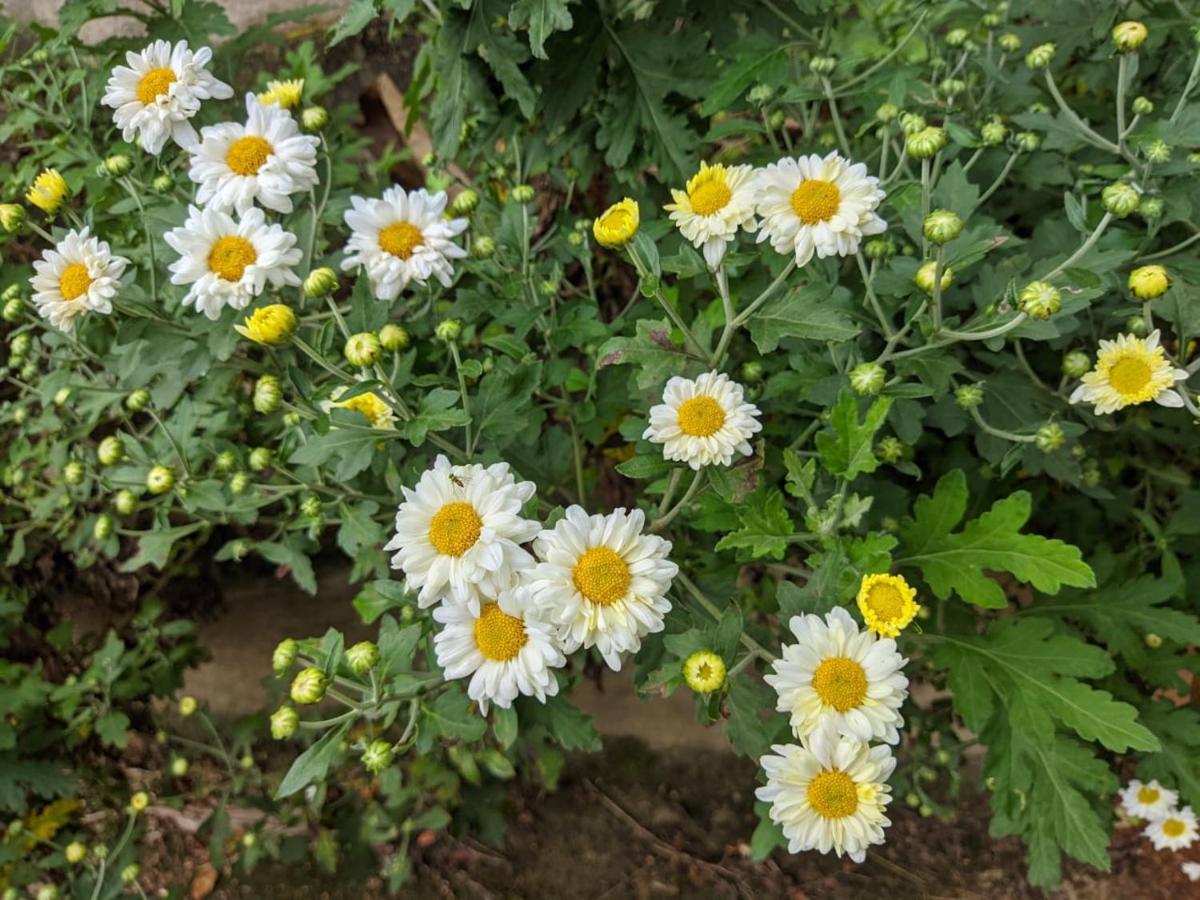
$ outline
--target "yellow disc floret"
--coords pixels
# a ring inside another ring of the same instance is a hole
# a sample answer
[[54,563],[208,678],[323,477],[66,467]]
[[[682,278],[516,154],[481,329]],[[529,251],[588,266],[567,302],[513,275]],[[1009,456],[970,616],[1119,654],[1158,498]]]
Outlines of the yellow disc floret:
[[238,175],[247,176],[255,175],[261,168],[274,151],[272,145],[264,138],[254,135],[247,135],[233,141],[228,148],[226,155],[226,162],[230,169]]
[[380,231],[379,238],[379,246],[386,252],[403,260],[410,259],[415,249],[424,243],[424,237],[422,232],[417,226],[405,221],[398,221],[387,226]]
[[470,503],[458,501],[445,504],[432,517],[428,533],[429,541],[440,554],[455,557],[461,557],[479,540],[483,524],[478,513]]
[[732,192],[727,182],[725,167],[719,164],[710,167],[701,162],[701,170],[687,182],[688,199],[695,214],[703,216],[711,216],[726,207],[732,198]]
[[806,179],[791,193],[791,207],[804,225],[812,225],[832,218],[839,210],[841,195],[839,188],[832,182],[816,179]]
[[139,80],[136,90],[137,100],[145,105],[154,104],[161,97],[168,95],[172,84],[177,80],[176,72],[168,67],[157,67],[146,72]]
[[616,552],[605,546],[597,546],[589,549],[579,558],[573,570],[572,577],[575,588],[591,602],[601,605],[609,605],[625,597],[631,582],[631,575],[628,564]]
[[895,638],[913,619],[921,608],[915,601],[916,592],[903,577],[889,574],[871,574],[863,577],[857,597],[857,605],[868,628],[881,636]]
[[843,713],[861,706],[866,697],[868,685],[866,674],[860,663],[846,657],[829,657],[822,661],[815,670],[812,682],[813,688],[823,703]]
[[708,437],[715,433],[724,425],[726,418],[725,411],[714,398],[707,396],[699,396],[688,399],[681,404],[678,411],[678,419],[680,430],[692,437]]
[[252,243],[246,238],[235,235],[228,235],[220,238],[212,244],[207,261],[209,269],[226,281],[235,282],[242,280],[245,269],[257,260],[257,254]]
[[495,603],[487,603],[483,607],[473,629],[475,642],[483,656],[492,661],[504,662],[514,659],[520,652],[528,640],[523,620],[518,617],[507,614]]
[[74,263],[67,266],[60,275],[59,286],[63,299],[67,301],[73,301],[86,294],[92,282],[88,267],[82,263]]
[[1140,788],[1137,794],[1138,802],[1149,806],[1157,803],[1162,793],[1156,788],[1146,785]]
[[809,804],[816,813],[825,819],[839,819],[852,815],[858,808],[858,797],[857,786],[852,778],[845,773],[837,770],[822,770],[808,783],[807,796]]

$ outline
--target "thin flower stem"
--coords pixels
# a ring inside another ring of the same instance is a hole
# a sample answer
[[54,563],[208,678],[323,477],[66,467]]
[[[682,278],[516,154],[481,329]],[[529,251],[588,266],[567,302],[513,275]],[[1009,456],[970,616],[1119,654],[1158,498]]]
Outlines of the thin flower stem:
[[649,526],[648,531],[657,532],[668,526],[684,507],[688,505],[700,488],[704,473],[703,467],[696,471],[692,481],[684,495],[672,509],[658,518]]
[[[929,216],[931,199],[931,185],[930,181],[931,171],[929,158],[921,159],[921,219],[922,225]],[[924,257],[928,252],[928,240],[922,233],[922,253]]]
[[935,258],[935,266],[932,290],[932,319],[935,331],[941,330],[943,317],[942,304],[942,281],[945,268],[944,258],[945,254],[944,245],[939,244]]
[[715,272],[715,278],[722,301],[725,321],[720,339],[711,359],[712,369],[718,369],[728,349],[738,325],[729,290],[727,274],[722,263]]
[[890,322],[884,313],[879,300],[873,288],[873,276],[868,270],[862,251],[858,250],[855,255],[860,272],[862,277],[867,298],[881,326],[885,339],[890,340],[893,335],[893,330]]
[[1188,98],[1192,91],[1200,80],[1200,51],[1198,51],[1188,79],[1169,119],[1170,123],[1174,124],[1182,113]]
[[1001,171],[990,187],[978,198],[976,206],[982,206],[1002,184],[1011,170],[1019,154],[1016,150],[1009,157]]
[[850,146],[843,127],[832,87],[827,77],[822,76],[821,81],[833,123],[841,148],[848,158],[851,154]]
[[1128,58],[1126,54],[1119,54],[1117,87],[1116,92],[1116,110],[1118,146],[1122,141],[1126,132],[1125,121],[1125,103],[1126,83],[1128,79]]
[[959,331],[943,328],[937,331],[937,335],[950,338],[955,341],[977,341],[988,340],[1001,336],[1018,327],[1029,317],[1023,312],[1019,312],[1014,318],[1003,324],[981,331]]
[[673,499],[679,483],[682,477],[683,470],[680,466],[672,469],[668,482],[658,508],[657,517],[661,517],[668,508]]
[[757,298],[750,303],[735,319],[737,327],[743,326],[751,319],[753,315],[771,296],[779,286],[783,283],[796,267],[796,259],[792,258],[780,273]]
[[147,407],[147,411],[170,443],[180,461],[186,475],[190,478],[191,474],[190,466],[181,446],[157,414],[152,408]]
[[896,44],[887,54],[863,71],[838,87],[835,93],[839,94],[869,77],[884,66],[902,50],[909,40],[913,37],[928,14],[928,10],[923,10],[912,27]]
[[[693,598],[719,623],[724,617],[722,612],[699,588],[688,576],[681,571],[677,576],[679,581]],[[741,642],[750,650],[759,653],[765,661],[774,661],[777,657],[743,631],[740,637]]]
[[468,393],[465,376],[462,370],[462,364],[458,348],[454,341],[449,341],[448,344],[455,367],[463,410],[467,420],[465,427],[465,443],[468,456],[472,456],[474,451],[473,426]]
[[1023,435],[997,428],[986,422],[976,407],[970,407],[969,412],[972,417],[983,431],[996,437],[1019,443],[1031,443],[1037,440],[1036,435]]
[[1141,261],[1145,262],[1166,257],[1185,249],[1200,240],[1200,230],[1197,233],[1186,239],[1166,249],[1142,257]]
[[144,209],[139,193],[129,177],[122,177],[120,181],[136,204],[147,241],[150,259],[150,269],[149,273],[151,286],[151,295],[153,302],[157,303],[160,299],[157,290],[157,274],[156,247],[152,230]]
[[1046,83],[1056,103],[1064,114],[1085,140],[1097,147],[1117,155],[1122,155],[1122,148],[1108,140],[1090,128],[1074,111],[1066,102],[1062,96],[1048,66],[1044,71]]
[[1080,247],[1065,260],[1045,275],[1041,276],[1040,280],[1049,281],[1083,257],[1097,242],[1113,219],[1112,213],[1106,212],[1092,232]]
[[[654,296],[673,323],[683,334],[686,342],[690,344],[699,357],[705,358],[709,357],[675,309],[671,305],[660,287],[656,282],[654,289]],[[643,263],[631,243],[626,248],[640,277],[644,278],[648,274]]]

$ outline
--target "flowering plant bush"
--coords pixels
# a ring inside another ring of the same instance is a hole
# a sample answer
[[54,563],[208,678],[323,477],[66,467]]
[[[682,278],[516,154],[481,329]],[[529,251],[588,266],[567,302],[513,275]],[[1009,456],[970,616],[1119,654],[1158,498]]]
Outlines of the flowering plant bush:
[[[724,727],[734,750],[761,762],[756,857],[782,847],[862,858],[885,839],[894,793],[923,814],[951,814],[960,758],[982,747],[995,833],[1024,839],[1033,884],[1056,884],[1063,854],[1104,869],[1119,774],[1154,780],[1155,797],[1124,796],[1125,814],[1147,818],[1156,846],[1184,846],[1195,837],[1200,719],[1185,700],[1200,630],[1186,587],[1200,532],[1186,446],[1194,422],[1195,246],[1200,59],[1177,9],[1122,22],[1116,5],[942,4],[934,13],[911,5],[758,4],[717,28],[711,3],[383,3],[392,23],[412,17],[427,34],[407,101],[427,115],[436,148],[423,186],[391,184],[391,157],[372,161],[345,105],[321,105],[344,72],[327,75],[306,44],[271,73],[247,73],[239,58],[259,33],[207,47],[227,29],[208,3],[149,20],[146,40],[80,48],[74,31],[96,4],[73,3],[43,50],[6,62],[13,111],[0,130],[27,143],[5,180],[29,187],[3,207],[7,336],[3,537],[10,567],[56,541],[83,567],[114,559],[124,572],[168,569],[196,552],[234,563],[258,555],[315,592],[313,554],[334,544],[352,559],[358,610],[379,636],[348,647],[338,631],[281,643],[273,660],[291,695],[269,720],[274,738],[312,735],[276,790],[286,798],[362,769],[381,780],[398,885],[410,835],[519,769],[553,786],[567,750],[600,748],[596,732],[568,696],[586,666],[631,669],[640,694],[693,690],[699,719]],[[370,22],[378,3],[356,0],[331,39],[342,41]],[[95,57],[57,71],[48,54]]]

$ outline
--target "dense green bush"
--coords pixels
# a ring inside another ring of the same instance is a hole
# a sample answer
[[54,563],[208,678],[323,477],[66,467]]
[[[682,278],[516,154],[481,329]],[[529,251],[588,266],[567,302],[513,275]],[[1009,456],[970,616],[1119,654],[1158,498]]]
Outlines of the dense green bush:
[[[60,546],[82,567],[113,559],[125,572],[167,571],[196,552],[233,564],[260,556],[315,592],[312,556],[334,545],[353,561],[357,608],[379,637],[349,648],[337,631],[280,646],[275,669],[295,677],[270,726],[277,738],[311,734],[275,796],[336,796],[355,778],[378,776],[381,791],[363,815],[398,887],[413,830],[450,821],[499,836],[498,782],[516,775],[553,786],[568,750],[600,748],[594,729],[568,698],[587,658],[631,665],[645,697],[691,687],[700,721],[723,724],[734,751],[764,762],[756,857],[785,845],[779,770],[829,760],[841,724],[878,831],[836,847],[855,856],[877,839],[895,750],[891,791],[924,814],[953,815],[962,754],[981,744],[994,833],[1023,838],[1033,884],[1056,884],[1063,854],[1105,869],[1118,777],[1138,776],[1200,803],[1200,717],[1186,702],[1200,630],[1187,586],[1200,559],[1200,496],[1191,488],[1197,286],[1200,57],[1186,8],[1166,5],[786,2],[353,1],[329,43],[350,39],[380,15],[391,31],[416,26],[423,36],[406,97],[414,122],[428,122],[436,152],[422,161],[429,195],[390,194],[422,232],[391,231],[361,199],[383,194],[398,156],[370,160],[350,106],[328,99],[346,69],[330,76],[307,43],[260,72],[246,54],[268,31],[236,37],[213,3],[187,2],[146,16],[147,36],[216,47],[208,71],[235,90],[203,99],[193,126],[223,125],[194,153],[231,168],[243,117],[282,116],[296,140],[280,198],[261,188],[251,233],[280,243],[243,257],[193,252],[227,283],[272,252],[279,278],[243,296],[191,284],[178,259],[201,226],[188,205],[255,207],[211,184],[170,139],[158,155],[122,138],[101,98],[123,50],[142,51],[146,37],[82,47],[77,29],[112,5],[72,2],[32,53],[5,53],[5,226],[4,551],[10,568]],[[64,332],[35,314],[29,264],[83,225],[127,261],[110,298]],[[856,720],[853,678],[827,697],[814,672],[795,682],[796,645],[860,616],[881,638],[854,638],[889,673],[869,716]],[[519,700],[454,668],[456,632],[481,646],[519,629],[519,642],[484,649],[480,660],[545,649]],[[563,563],[581,515],[638,511],[606,522],[644,569]],[[418,482],[445,497],[510,498],[503,526],[476,518],[412,525]],[[417,532],[446,559],[507,535],[504,562],[435,571],[413,554]],[[682,430],[717,441],[671,441],[689,391],[723,400]],[[919,708],[903,688],[919,680],[937,689]],[[325,699],[335,712],[302,716],[294,709]],[[798,697],[816,691],[826,706],[806,714]],[[20,197],[45,168],[45,196]],[[520,588],[486,578],[515,571]]]

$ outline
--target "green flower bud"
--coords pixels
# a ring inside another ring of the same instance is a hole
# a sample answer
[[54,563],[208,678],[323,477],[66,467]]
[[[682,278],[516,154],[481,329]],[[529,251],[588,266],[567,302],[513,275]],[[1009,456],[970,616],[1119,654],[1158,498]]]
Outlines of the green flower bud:
[[86,845],[78,841],[73,841],[64,849],[64,856],[69,864],[76,865],[83,861],[86,857],[87,853],[87,849]]
[[148,390],[143,388],[139,388],[130,393],[124,402],[127,409],[133,412],[138,412],[146,408],[151,403],[151,396]]
[[526,204],[532,202],[536,195],[534,188],[526,184],[522,184],[514,187],[511,192],[512,199],[519,203]]
[[164,465],[155,465],[148,472],[146,478],[146,488],[153,495],[161,495],[171,490],[175,483],[175,477],[172,468]]
[[998,43],[1002,50],[1006,52],[1011,53],[1018,51],[1022,45],[1020,37],[1014,33],[1009,32],[1001,35],[998,39]]
[[966,91],[966,83],[960,79],[950,78],[946,78],[939,83],[938,88],[942,95],[948,97],[954,97],[960,95]]
[[237,464],[237,459],[236,455],[232,450],[226,449],[218,454],[214,461],[214,468],[217,473],[222,474],[227,473],[235,468]]
[[883,260],[887,259],[895,255],[896,251],[896,247],[895,243],[891,238],[881,237],[876,237],[866,242],[864,250],[868,258],[872,259]]
[[[924,263],[918,270],[914,278],[914,284],[925,293],[932,295],[934,288],[934,280],[936,273],[936,262],[931,260]],[[943,292],[952,284],[954,274],[952,269],[948,266],[943,266],[942,275],[940,282],[940,287]]]
[[984,390],[982,385],[977,383],[970,383],[959,386],[955,391],[955,402],[960,408],[967,409],[977,408],[983,402],[984,394]]
[[25,211],[23,207],[17,204],[8,203],[0,204],[0,227],[7,233],[15,233],[20,229],[25,220]]
[[772,130],[777,131],[783,128],[787,120],[784,111],[780,109],[776,109],[769,115],[768,124]]
[[303,284],[304,293],[307,298],[314,299],[322,299],[334,292],[338,286],[338,277],[335,271],[329,267],[320,267],[310,272]]
[[914,113],[903,113],[900,118],[901,130],[907,135],[911,135],[924,130],[927,126],[926,120],[920,114]]
[[887,373],[883,366],[874,362],[864,362],[855,367],[849,374],[849,378],[852,389],[858,394],[866,396],[876,395],[882,390],[886,383]]
[[176,757],[171,760],[170,767],[171,774],[176,778],[182,778],[187,775],[189,768],[189,764],[187,759],[182,757]]
[[1019,294],[1019,301],[1020,309],[1033,319],[1048,319],[1059,311],[1061,304],[1061,296],[1059,290],[1047,282],[1035,281],[1027,284],[1022,288]]
[[351,365],[364,368],[370,368],[378,362],[382,349],[381,341],[377,335],[372,332],[361,332],[350,336],[346,341],[344,347],[344,357]]
[[1138,212],[1145,220],[1155,220],[1162,216],[1164,209],[1164,204],[1162,198],[1155,196],[1143,198],[1140,203]]
[[1082,483],[1088,487],[1095,487],[1101,483],[1102,475],[1097,464],[1094,460],[1091,460],[1085,465],[1082,476]]
[[1032,70],[1044,69],[1049,66],[1052,61],[1056,51],[1056,47],[1054,43],[1045,43],[1034,48],[1028,52],[1025,58],[1025,62],[1027,67]]
[[128,884],[132,883],[138,879],[141,871],[139,865],[135,863],[130,863],[123,868],[120,873],[121,882]]
[[1052,421],[1041,425],[1036,433],[1035,445],[1044,453],[1049,454],[1060,448],[1065,440],[1065,434],[1060,426]]
[[452,342],[457,340],[461,334],[462,328],[462,322],[456,319],[447,319],[438,323],[435,329],[435,334],[438,339],[448,342]]
[[58,390],[53,397],[53,404],[57,407],[61,407],[67,402],[71,395],[71,389],[65,387]]
[[1091,369],[1092,362],[1090,356],[1084,351],[1076,350],[1068,353],[1063,357],[1062,368],[1063,374],[1070,378],[1080,378]]
[[751,360],[744,362],[741,368],[741,376],[743,381],[753,383],[761,380],[764,373],[764,368],[763,363],[759,360]]
[[887,463],[894,463],[898,461],[903,457],[904,447],[902,443],[894,436],[886,436],[879,440],[875,447],[875,455],[881,460]]
[[98,542],[104,541],[112,534],[114,527],[114,522],[111,516],[102,513],[96,519],[93,525],[92,534],[94,539]]
[[155,191],[159,193],[168,193],[174,188],[174,181],[171,175],[164,173],[155,177],[152,182],[152,186]]
[[32,336],[27,332],[22,332],[13,336],[9,343],[10,357],[15,362],[26,356],[32,346]]
[[300,414],[294,411],[288,411],[283,417],[283,424],[288,427],[294,427],[301,422],[301,418]]
[[254,758],[250,753],[246,753],[239,760],[240,767],[245,770],[253,768],[254,764]]
[[312,519],[316,519],[320,517],[322,512],[322,504],[320,499],[317,495],[310,494],[303,499],[300,506],[301,514],[306,517]]
[[765,105],[774,95],[774,88],[769,84],[758,83],[751,87],[746,96],[748,102],[754,105],[759,106]]
[[108,850],[107,846],[101,844],[94,847],[92,853],[99,860],[106,859],[108,855]]
[[924,221],[923,230],[924,236],[931,242],[941,245],[953,240],[958,237],[962,230],[964,225],[963,221],[953,212],[945,209],[939,209],[930,213]]
[[453,215],[460,217],[468,216],[478,207],[480,200],[479,194],[475,191],[471,189],[465,189],[454,198],[450,205],[450,210]]
[[66,484],[72,486],[76,486],[82,483],[85,477],[86,473],[85,469],[81,462],[74,460],[67,462],[63,469],[63,479]]
[[1153,113],[1155,107],[1153,102],[1149,99],[1143,96],[1138,96],[1133,100],[1132,109],[1135,114],[1142,115],[1149,115]]
[[136,497],[129,489],[122,489],[114,496],[114,507],[119,514],[125,516],[130,515],[135,510],[137,501]]
[[252,832],[248,832],[243,835],[242,842],[243,847],[247,849],[253,849],[257,844],[257,836]]
[[1136,189],[1130,185],[1123,182],[1117,182],[1107,185],[1102,192],[1102,201],[1106,211],[1119,218],[1123,218],[1138,210],[1140,202],[1140,196]]
[[933,810],[931,806],[927,804],[922,804],[919,808],[919,814],[923,817],[927,818],[933,815]]
[[836,58],[831,56],[816,56],[810,62],[809,67],[811,72],[820,75],[829,75],[835,70],[837,63]]
[[130,798],[130,809],[134,812],[142,812],[147,808],[150,802],[150,797],[148,793],[144,791],[138,791]]
[[127,174],[132,168],[132,161],[128,155],[122,154],[115,154],[107,157],[103,162],[104,169],[108,174],[118,177]]
[[410,344],[410,336],[405,328],[395,323],[388,323],[381,328],[378,334],[379,341],[382,347],[391,352],[398,352],[407,349]]
[[188,717],[194,714],[198,708],[198,702],[194,696],[185,696],[180,699],[179,706],[179,712],[181,716]]
[[328,114],[324,107],[314,105],[304,108],[301,113],[301,123],[303,128],[308,131],[318,131],[326,126],[328,119]]
[[320,669],[313,667],[309,667],[300,671],[293,680],[290,691],[291,698],[296,704],[305,705],[319,703],[324,698],[328,683],[328,679]]
[[14,409],[12,413],[12,419],[13,423],[20,425],[24,424],[28,417],[28,409],[22,406]]
[[899,108],[895,104],[889,103],[884,103],[875,111],[875,116],[878,121],[885,124],[891,122],[896,119],[900,112]]
[[483,260],[491,258],[494,254],[496,249],[496,243],[494,239],[485,235],[477,237],[473,240],[471,248],[472,255],[477,258]]
[[1040,148],[1041,142],[1041,138],[1038,134],[1031,132],[1020,132],[1015,138],[1018,149],[1024,152],[1033,152]]
[[[58,900],[59,896],[59,892],[57,886],[51,883],[46,883],[39,887],[35,896],[35,900]],[[14,898],[18,895],[13,889],[13,896]]]
[[1170,279],[1166,269],[1162,265],[1153,264],[1136,268],[1130,274],[1128,280],[1128,286],[1131,293],[1136,297],[1142,300],[1152,300],[1162,296],[1170,286]]
[[928,127],[908,136],[905,146],[905,152],[914,159],[930,159],[947,145],[947,133],[940,127]]
[[1139,315],[1134,315],[1127,318],[1126,323],[1126,331],[1138,337],[1145,337],[1148,333],[1149,329],[1143,316]]
[[249,456],[249,468],[253,471],[262,471],[268,468],[272,463],[273,457],[273,453],[269,448],[261,447],[256,447],[251,452]]
[[575,247],[580,247],[584,245],[586,239],[581,233],[572,231],[567,236],[567,241],[570,246]]
[[243,538],[239,538],[232,542],[230,550],[232,559],[239,562],[252,552],[254,545],[250,540]]
[[1188,154],[1187,160],[1190,164],[1195,165],[1200,165],[1200,152],[1193,152]]
[[962,46],[966,41],[969,36],[969,32],[964,28],[954,28],[947,32],[944,39],[946,44],[951,47],[957,48]]
[[289,669],[295,663],[298,652],[298,644],[296,640],[288,638],[282,641],[275,648],[272,655],[272,668],[278,675]]
[[721,656],[710,650],[705,649],[694,652],[684,661],[682,669],[685,682],[693,692],[705,696],[719,691],[725,684],[727,673],[726,666]]
[[1162,647],[1163,643],[1163,638],[1159,635],[1155,633],[1146,633],[1143,638],[1145,646],[1151,649],[1158,649]]
[[1131,20],[1118,23],[1112,30],[1111,36],[1114,47],[1121,53],[1133,52],[1139,49],[1145,41],[1148,35],[1148,30],[1143,23]]
[[998,27],[1003,23],[1003,19],[1001,15],[997,13],[987,13],[981,17],[980,21],[983,26],[990,30]]
[[394,760],[394,749],[392,744],[385,740],[374,740],[363,751],[362,759],[364,767],[370,773],[377,774],[390,766]]
[[230,492],[235,496],[239,496],[244,493],[250,487],[252,480],[249,474],[242,471],[233,473],[229,481]]
[[347,663],[352,672],[361,677],[365,675],[378,663],[380,656],[377,646],[369,641],[362,641],[351,646],[346,652]]
[[1007,127],[1001,122],[997,120],[992,120],[983,125],[980,132],[982,142],[988,146],[996,146],[1002,144],[1007,138],[1009,132]]
[[252,397],[253,406],[256,412],[265,415],[275,411],[280,405],[282,398],[282,386],[279,378],[273,375],[267,374],[260,377],[255,384]]
[[109,435],[100,442],[97,449],[97,458],[101,465],[110,466],[119,463],[124,457],[124,447],[122,439],[115,435]]
[[1156,164],[1162,164],[1169,161],[1172,154],[1172,148],[1161,139],[1157,139],[1148,143],[1142,147],[1142,152],[1148,162]]

